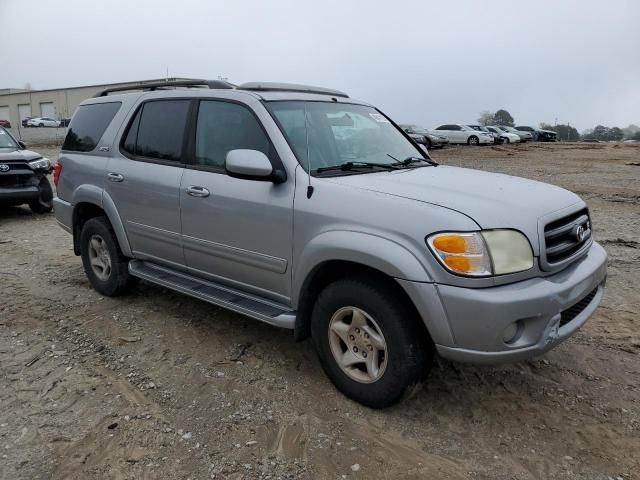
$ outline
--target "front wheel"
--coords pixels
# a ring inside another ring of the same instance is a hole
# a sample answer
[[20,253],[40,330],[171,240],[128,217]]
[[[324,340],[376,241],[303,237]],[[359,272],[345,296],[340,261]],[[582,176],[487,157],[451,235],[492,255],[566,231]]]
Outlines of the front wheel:
[[393,290],[383,285],[362,279],[344,279],[332,283],[320,293],[312,312],[312,337],[323,369],[335,386],[348,397],[372,408],[385,408],[398,401],[410,387],[419,383],[429,371],[434,351],[420,329],[419,321],[401,296],[392,294]]
[[29,202],[29,206],[32,212],[40,214],[48,213],[52,211],[53,207],[53,193],[51,185],[46,177],[42,177],[39,184],[39,189],[40,193],[38,199],[33,201]]
[[479,139],[477,136],[473,135],[469,137],[467,143],[468,145],[472,145],[474,146],[479,145]]
[[504,143],[509,144],[511,143],[509,138],[505,138],[504,141]]

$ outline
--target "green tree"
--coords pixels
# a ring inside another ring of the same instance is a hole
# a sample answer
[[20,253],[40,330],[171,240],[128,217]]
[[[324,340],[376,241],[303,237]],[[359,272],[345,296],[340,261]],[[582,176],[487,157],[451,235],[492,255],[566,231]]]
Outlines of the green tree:
[[477,120],[480,125],[493,125],[496,123],[495,119],[494,114],[488,111],[484,111],[480,113],[480,117]]
[[592,134],[593,138],[594,138],[598,140],[608,140],[608,131],[609,131],[608,127],[606,127],[602,125],[597,125],[593,130]]
[[509,112],[503,109],[497,110],[494,115],[494,118],[497,125],[508,126],[514,126],[514,119]]
[[624,132],[618,127],[613,127],[608,130],[607,140],[614,141],[619,141],[623,139],[624,137]]
[[632,135],[630,139],[635,140],[636,140],[640,141],[640,130],[638,130]]
[[634,135],[638,132],[640,131],[640,127],[634,124],[631,124],[626,127],[622,129],[622,130],[626,139],[633,139]]

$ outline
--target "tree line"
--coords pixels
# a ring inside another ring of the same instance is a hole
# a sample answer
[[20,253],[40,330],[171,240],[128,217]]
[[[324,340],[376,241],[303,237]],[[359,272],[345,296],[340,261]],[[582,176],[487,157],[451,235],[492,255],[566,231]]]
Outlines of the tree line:
[[[625,128],[613,127],[598,125],[591,129],[585,130],[580,134],[577,129],[569,124],[553,125],[543,122],[539,124],[539,129],[555,131],[558,135],[558,140],[571,141],[587,140],[610,141],[619,141],[628,139],[640,141],[640,127],[636,125],[632,124]],[[484,125],[515,126],[515,121],[512,115],[506,109],[500,109],[495,112],[485,111],[481,112],[477,120],[480,125]]]

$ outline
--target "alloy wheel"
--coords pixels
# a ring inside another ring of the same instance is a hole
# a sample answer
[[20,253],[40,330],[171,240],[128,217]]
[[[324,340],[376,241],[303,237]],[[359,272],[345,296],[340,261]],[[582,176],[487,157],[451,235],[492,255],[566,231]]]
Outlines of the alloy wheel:
[[336,311],[329,322],[329,342],[332,354],[337,363],[344,373],[352,379],[361,383],[372,383],[380,379],[386,370],[388,359],[387,344],[380,328],[373,318],[365,311],[357,307],[347,306]]
[[88,247],[88,251],[90,263],[93,272],[99,280],[105,281],[109,278],[112,268],[111,258],[106,241],[99,234],[95,234],[91,236]]

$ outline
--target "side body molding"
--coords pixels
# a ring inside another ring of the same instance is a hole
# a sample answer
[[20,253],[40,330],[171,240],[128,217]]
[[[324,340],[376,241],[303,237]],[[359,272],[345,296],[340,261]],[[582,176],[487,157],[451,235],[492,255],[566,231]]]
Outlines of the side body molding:
[[353,231],[334,230],[322,233],[307,243],[298,256],[299,261],[293,270],[293,283],[294,289],[292,297],[293,308],[297,308],[305,281],[310,273],[319,265],[327,261],[340,260],[358,263],[378,270],[394,278],[419,282],[431,283],[433,281],[416,256],[400,244],[373,234]]

